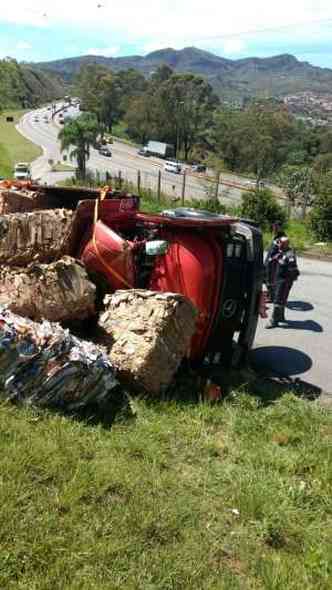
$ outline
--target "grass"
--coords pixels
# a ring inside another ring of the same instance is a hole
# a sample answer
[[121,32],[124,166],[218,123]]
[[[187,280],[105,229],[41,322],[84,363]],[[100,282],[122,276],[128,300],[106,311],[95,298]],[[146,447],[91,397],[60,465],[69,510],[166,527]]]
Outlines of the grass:
[[52,166],[52,172],[73,172],[75,171],[75,167],[69,164],[58,162],[58,163]]
[[158,403],[134,400],[135,416],[118,418],[111,430],[59,416],[2,405],[0,417],[1,463],[0,510],[0,587],[9,590],[83,589],[136,590],[257,590],[330,590],[332,575],[332,485],[331,458],[332,414],[312,403],[287,395],[272,405],[265,405],[249,395],[235,393],[221,405],[174,402]]
[[[286,232],[290,239],[290,243],[294,247],[298,254],[310,254],[320,256],[326,256],[328,257],[332,255],[332,243],[330,242],[323,246],[318,246],[314,245],[319,241],[312,235],[308,226],[303,221],[291,220],[287,223]],[[272,232],[264,232],[264,243],[266,247],[272,240]]]
[[[39,156],[40,156],[42,152],[40,148],[25,138],[16,130],[15,126],[25,111],[5,111],[0,116],[0,176],[7,178],[11,178],[13,175],[13,168],[15,163],[21,161],[31,162]],[[6,122],[6,116],[10,116],[14,117],[14,122]]]
[[130,145],[137,146],[138,146],[138,144],[132,140],[132,138],[128,135],[127,130],[127,126],[125,122],[120,120],[117,124],[113,125],[112,130],[112,137],[118,139],[119,139]]

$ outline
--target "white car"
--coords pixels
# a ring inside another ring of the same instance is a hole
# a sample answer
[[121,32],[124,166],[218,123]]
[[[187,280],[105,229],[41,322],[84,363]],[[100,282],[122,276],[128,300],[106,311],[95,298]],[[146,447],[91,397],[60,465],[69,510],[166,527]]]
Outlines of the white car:
[[256,181],[246,181],[245,184],[245,186],[252,189],[256,189],[257,188],[261,189],[265,187],[265,185],[264,181],[259,181],[258,183],[258,187]]
[[177,174],[180,174],[182,170],[182,169],[181,165],[176,162],[168,161],[166,161],[164,165],[164,169],[165,171]]
[[20,162],[15,164],[14,171],[14,176],[15,180],[24,181],[32,180],[31,179],[31,171],[30,164],[26,162]]

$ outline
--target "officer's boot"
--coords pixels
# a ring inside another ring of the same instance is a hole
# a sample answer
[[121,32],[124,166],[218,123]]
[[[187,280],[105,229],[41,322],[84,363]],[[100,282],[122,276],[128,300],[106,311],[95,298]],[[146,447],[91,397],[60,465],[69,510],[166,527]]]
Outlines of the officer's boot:
[[274,304],[272,316],[271,321],[266,325],[266,329],[270,329],[273,328],[278,327],[279,322],[283,321],[282,318],[283,312],[283,308],[284,306],[276,304]]
[[287,320],[285,318],[285,307],[284,305],[279,307],[281,308],[280,311],[280,320],[278,320],[282,323],[286,323]]

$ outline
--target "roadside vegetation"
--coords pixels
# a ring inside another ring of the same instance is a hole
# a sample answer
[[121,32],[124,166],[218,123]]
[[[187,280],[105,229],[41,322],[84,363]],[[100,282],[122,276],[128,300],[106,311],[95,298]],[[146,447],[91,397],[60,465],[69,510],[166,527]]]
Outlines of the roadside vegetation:
[[[13,175],[13,168],[15,163],[21,161],[31,162],[39,156],[40,156],[42,152],[40,148],[25,138],[16,130],[15,126],[25,111],[6,111],[0,114],[0,176],[7,178],[11,178]],[[7,122],[5,118],[9,116],[14,118],[14,122]]]
[[0,105],[2,109],[13,108],[33,108],[54,98],[64,96],[65,92],[65,87],[63,81],[56,75],[49,71],[41,70],[37,67],[22,63],[18,63],[14,58],[7,57],[0,60]]
[[82,588],[96,589],[211,590],[280,590],[330,590],[332,574],[332,500],[331,457],[332,414],[311,402],[287,394],[270,405],[246,393],[234,393],[220,405],[179,401],[160,402],[131,400],[131,413],[123,414],[110,428],[2,404],[0,417],[1,463],[0,509],[1,529],[0,586],[8,590]]

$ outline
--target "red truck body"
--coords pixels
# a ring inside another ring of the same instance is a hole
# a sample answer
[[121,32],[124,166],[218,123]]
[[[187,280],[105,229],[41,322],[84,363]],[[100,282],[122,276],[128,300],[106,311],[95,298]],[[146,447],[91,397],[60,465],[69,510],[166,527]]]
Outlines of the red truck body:
[[[123,195],[119,197],[110,195],[96,207],[96,202],[92,200],[79,202],[72,239],[73,253],[81,259],[90,273],[101,278],[111,291],[128,288],[145,288],[157,291],[181,293],[192,301],[197,310],[197,330],[191,344],[190,357],[193,362],[217,362],[227,365],[244,358],[252,346],[257,324],[262,283],[263,250],[261,233],[257,228],[238,219],[193,209],[178,209],[166,211],[159,215],[140,212],[138,198]],[[151,256],[146,254],[146,245],[157,240],[168,244],[165,252]]]

